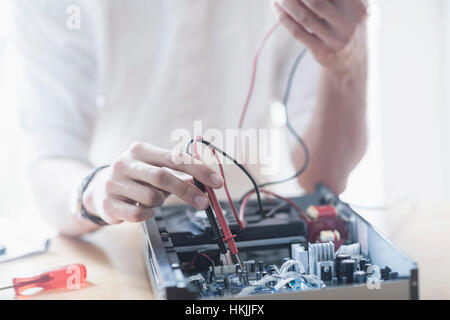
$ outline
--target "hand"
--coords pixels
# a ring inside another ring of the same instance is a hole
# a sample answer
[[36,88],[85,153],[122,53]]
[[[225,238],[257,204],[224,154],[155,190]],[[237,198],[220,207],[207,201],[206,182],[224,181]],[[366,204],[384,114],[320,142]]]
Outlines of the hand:
[[104,169],[97,174],[86,189],[83,199],[83,204],[88,212],[98,216],[110,224],[116,224],[124,221],[137,222],[147,220],[153,216],[155,207],[161,206],[169,194],[173,194],[182,200],[200,210],[207,208],[209,204],[209,199],[204,193],[191,183],[175,176],[164,168],[168,168],[185,173],[197,179],[204,184],[213,188],[221,188],[223,184],[223,178],[207,165],[200,161],[184,153],[162,149],[145,143],[134,143],[131,147],[115,160],[110,167]]
[[367,14],[367,6],[365,0],[275,0],[273,4],[279,23],[285,27],[293,36],[304,44],[312,53],[320,64],[324,67],[329,69],[338,71],[347,70],[357,63],[365,59],[366,52],[365,47],[366,43],[365,38],[365,22]]

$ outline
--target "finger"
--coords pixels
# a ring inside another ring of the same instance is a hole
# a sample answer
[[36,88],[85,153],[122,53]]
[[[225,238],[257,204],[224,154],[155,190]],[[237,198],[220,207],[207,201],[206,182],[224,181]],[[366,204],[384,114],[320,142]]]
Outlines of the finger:
[[189,183],[195,185],[194,178],[186,176],[187,177],[183,177],[180,179],[184,180],[184,181]]
[[119,218],[119,211],[116,205],[114,200],[108,197],[107,197],[103,199],[101,203],[101,207],[97,210],[98,213],[100,218],[102,219],[107,223],[112,225],[121,223],[125,220]]
[[156,207],[160,206],[165,202],[166,196],[160,191],[148,185],[143,185],[133,181],[129,180],[119,181],[114,180],[110,180],[106,182],[106,192],[111,196],[121,198],[125,198],[130,200],[135,203],[138,202],[147,207]]
[[318,16],[322,19],[326,20],[329,23],[334,26],[348,28],[348,20],[346,16],[337,8],[336,4],[331,2],[328,0],[299,0],[301,1]]
[[362,21],[367,15],[367,5],[366,1],[360,0],[340,0],[342,1],[337,1],[336,4],[338,7],[342,8],[342,11],[346,13],[354,23],[358,23]]
[[279,5],[276,1],[274,5],[279,23],[285,27],[294,37],[306,45],[311,51],[316,52],[324,51],[328,49],[323,42],[314,35],[310,33],[304,28],[293,20]]
[[148,183],[157,188],[169,192],[198,209],[201,210],[206,209],[209,205],[209,199],[203,192],[193,185],[175,176],[166,169],[149,165],[143,162],[137,162],[133,164],[133,169],[129,172],[130,178]]
[[221,176],[216,173],[213,169],[201,161],[185,153],[176,151],[167,150],[143,143],[135,143],[132,147],[131,151],[136,157],[138,159],[151,165],[158,167],[165,167],[188,174],[194,177],[204,184],[213,188],[221,188],[223,185],[223,180]]
[[154,213],[154,209],[142,206],[137,206],[126,202],[121,200],[110,198],[105,199],[106,205],[107,210],[105,210],[106,215],[111,218],[125,220],[123,221],[136,222],[145,221],[153,217]]
[[329,25],[325,21],[321,19],[311,10],[302,3],[297,0],[285,0],[283,1],[279,1],[280,6],[288,15],[305,29],[310,32],[314,34],[319,38],[325,43],[334,48],[338,48],[340,44],[336,38]]

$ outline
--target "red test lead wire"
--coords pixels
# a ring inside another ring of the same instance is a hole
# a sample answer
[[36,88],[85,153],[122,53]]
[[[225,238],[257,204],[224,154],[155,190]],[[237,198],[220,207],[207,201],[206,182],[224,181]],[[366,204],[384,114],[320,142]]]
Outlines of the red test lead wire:
[[[225,242],[226,242],[231,254],[237,258],[240,264],[238,255],[238,250],[234,239],[235,235],[232,234],[224,215],[222,209],[213,189],[205,185],[205,189],[210,199],[211,205],[215,213],[221,229],[223,236]],[[202,136],[197,136],[194,140],[194,146],[193,144],[194,153],[194,157],[199,160],[201,160],[201,157],[198,151],[197,145],[197,141],[201,139],[202,141]]]
[[234,216],[236,221],[237,222],[240,229],[243,230],[245,229],[245,221],[241,220],[239,217],[237,210],[235,206],[228,188],[224,171],[222,164],[214,148],[211,148],[213,153],[216,158],[221,174],[222,177],[224,181],[224,189],[229,203]]
[[256,51],[253,62],[252,72],[250,84],[247,96],[244,104],[239,123],[238,128],[242,129],[246,113],[253,93],[256,77],[257,68],[260,54],[265,45],[267,41],[273,33],[278,27],[280,23],[275,23],[263,38],[260,43]]

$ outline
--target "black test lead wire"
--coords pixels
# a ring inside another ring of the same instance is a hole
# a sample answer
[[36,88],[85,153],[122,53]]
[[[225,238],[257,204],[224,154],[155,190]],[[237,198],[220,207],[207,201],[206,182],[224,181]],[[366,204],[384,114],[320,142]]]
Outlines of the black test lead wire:
[[[236,160],[225,152],[215,146],[211,143],[207,141],[202,139],[198,139],[198,141],[218,152],[230,160],[237,166],[241,169],[249,179],[253,185],[256,194],[260,212],[261,212],[262,215],[264,212],[260,193],[258,184],[256,182],[250,173]],[[190,152],[190,148],[194,141],[194,139],[191,139],[191,140],[186,147],[186,153],[192,156],[192,153]]]
[[[304,48],[297,57],[290,71],[287,85],[283,100],[283,104],[285,109],[286,122],[286,126],[290,132],[296,139],[299,143],[303,150],[305,155],[305,160],[301,168],[292,176],[280,180],[263,183],[257,186],[260,188],[263,188],[268,186],[285,183],[298,177],[305,171],[309,164],[310,158],[309,150],[306,144],[299,134],[295,130],[292,125],[289,118],[288,109],[288,105],[289,99],[294,77],[300,63],[306,55],[308,50]],[[240,200],[241,203],[245,197],[254,190],[256,190],[256,187],[246,192]]]

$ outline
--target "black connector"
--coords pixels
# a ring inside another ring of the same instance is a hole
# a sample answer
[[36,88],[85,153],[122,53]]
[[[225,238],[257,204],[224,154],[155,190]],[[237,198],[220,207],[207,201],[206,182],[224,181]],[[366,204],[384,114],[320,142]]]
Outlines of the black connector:
[[[219,250],[222,254],[226,254],[227,252],[223,239],[223,237],[219,228],[212,208],[211,205],[209,207],[205,209],[206,214],[211,228],[212,236],[212,240],[213,240],[218,244]],[[201,182],[194,178],[194,184],[203,192],[205,192],[205,187]]]

